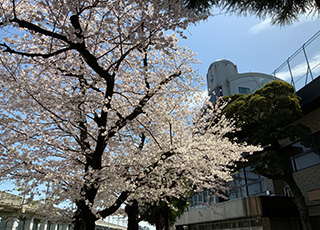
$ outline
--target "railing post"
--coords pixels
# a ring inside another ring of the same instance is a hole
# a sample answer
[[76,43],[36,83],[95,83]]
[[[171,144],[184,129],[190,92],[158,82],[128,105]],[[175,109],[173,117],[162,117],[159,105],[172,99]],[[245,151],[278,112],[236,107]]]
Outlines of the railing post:
[[295,89],[295,85],[295,84],[292,72],[290,64],[290,60],[289,62],[290,58],[288,58],[287,61],[288,68],[290,73],[291,79],[291,85],[293,85]]
[[305,85],[307,84],[308,73],[310,73],[311,79],[312,80],[313,80],[313,76],[311,70],[308,59],[305,49],[305,42],[302,47],[306,61],[307,65],[307,71]]

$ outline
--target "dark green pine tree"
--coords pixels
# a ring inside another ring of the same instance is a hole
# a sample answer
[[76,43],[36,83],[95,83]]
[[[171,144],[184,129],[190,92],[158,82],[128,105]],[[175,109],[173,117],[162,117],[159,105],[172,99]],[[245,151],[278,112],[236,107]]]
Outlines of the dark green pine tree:
[[250,95],[234,95],[223,98],[229,103],[224,109],[224,113],[227,117],[235,119],[236,125],[240,130],[228,136],[232,138],[236,137],[239,142],[245,141],[250,144],[259,145],[263,146],[263,151],[249,156],[246,165],[250,165],[255,173],[259,174],[271,179],[275,179],[285,181],[289,186],[294,195],[294,200],[299,212],[302,224],[304,230],[311,230],[311,224],[305,199],[300,189],[294,180],[292,166],[289,158],[285,156],[280,145],[279,140],[288,138],[292,141],[296,140],[307,141],[311,139],[309,128],[294,121],[303,116],[299,97],[297,95],[293,86],[288,83],[280,81],[274,81],[267,84],[261,89]]
[[298,19],[301,14],[308,13],[316,13],[317,16],[320,11],[320,0],[291,0],[287,1],[281,0],[185,0],[185,3],[188,8],[198,9],[200,13],[209,10],[213,7],[217,7],[223,9],[227,12],[235,13],[241,15],[252,14],[262,18],[266,17],[270,17],[273,23],[282,25],[289,24]]

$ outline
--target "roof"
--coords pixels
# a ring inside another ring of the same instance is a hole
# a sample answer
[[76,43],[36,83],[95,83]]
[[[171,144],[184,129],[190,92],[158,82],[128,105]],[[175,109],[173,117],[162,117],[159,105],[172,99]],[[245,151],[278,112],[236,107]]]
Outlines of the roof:
[[317,108],[320,107],[320,76],[319,76],[302,88],[298,91],[297,90],[297,95],[302,98],[303,110],[304,114],[308,113]]

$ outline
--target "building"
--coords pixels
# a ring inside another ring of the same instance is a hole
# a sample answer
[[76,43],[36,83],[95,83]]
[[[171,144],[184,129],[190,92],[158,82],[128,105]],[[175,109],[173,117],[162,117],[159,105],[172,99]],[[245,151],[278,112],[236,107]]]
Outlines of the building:
[[207,80],[208,94],[210,97],[210,101],[215,101],[217,97],[221,96],[225,96],[235,94],[248,94],[252,93],[256,90],[262,88],[265,84],[274,80],[281,80],[273,76],[261,73],[252,72],[244,73],[238,73],[237,66],[230,61],[225,59],[224,59],[213,62],[211,65],[210,64],[207,75]]
[[[45,211],[41,203],[33,201],[27,203],[22,197],[15,195],[2,191],[0,191],[0,230],[72,230],[71,224],[63,217],[62,210],[58,209],[58,208]],[[96,230],[124,230],[127,228],[125,227],[103,221],[99,219],[96,223]]]
[[[301,229],[299,221],[299,214],[295,205],[292,199],[292,194],[289,187],[283,181],[277,180],[272,180],[255,174],[250,171],[250,167],[238,169],[232,182],[228,200],[222,200],[212,196],[206,191],[196,195],[190,200],[191,205],[183,215],[175,224],[177,229],[201,230],[212,230],[210,229],[229,230],[297,230]],[[316,78],[296,93],[302,98],[304,116],[298,122],[302,123],[311,128],[312,136],[312,146],[306,146],[299,141],[292,143],[288,140],[281,140],[283,152],[291,161],[294,172],[294,177],[304,195],[309,208],[309,212],[314,229],[320,229],[320,90],[320,78]],[[238,74],[236,66],[231,62],[227,60],[221,60],[211,64],[207,73],[208,91],[211,96],[210,100],[215,101],[217,96],[224,96],[236,93],[244,94],[253,93],[256,89],[260,88],[266,83],[276,79],[269,75],[257,73],[250,73]]]

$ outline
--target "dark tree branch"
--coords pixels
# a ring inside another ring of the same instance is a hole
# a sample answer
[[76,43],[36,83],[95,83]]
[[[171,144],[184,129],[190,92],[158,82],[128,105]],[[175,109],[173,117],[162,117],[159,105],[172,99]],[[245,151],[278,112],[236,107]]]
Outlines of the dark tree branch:
[[140,100],[138,104],[131,113],[122,119],[119,119],[114,126],[112,126],[109,130],[105,140],[106,141],[113,137],[115,135],[116,131],[121,129],[126,125],[128,121],[132,121],[134,119],[143,112],[143,108],[150,99],[160,90],[162,86],[166,84],[175,78],[181,75],[181,72],[170,75],[168,78],[165,79],[161,82],[160,83],[157,89],[150,91]]
[[11,18],[10,22],[18,23],[19,27],[27,29],[31,31],[33,31],[37,33],[45,35],[49,37],[55,38],[64,42],[70,45],[72,44],[67,38],[66,36],[59,34],[55,32],[46,30],[34,24],[27,21],[16,18],[12,19]]
[[1,43],[0,46],[5,47],[5,49],[1,51],[4,52],[8,52],[6,53],[16,54],[28,57],[36,57],[49,58],[65,52],[68,51],[73,49],[69,47],[61,49],[51,53],[46,54],[36,53],[29,53],[17,51],[12,49],[7,45],[5,43]]
[[138,147],[139,150],[141,151],[143,149],[145,142],[146,137],[144,133],[142,133],[140,137],[141,137],[141,141]]
[[122,192],[112,206],[110,206],[110,207],[100,211],[100,212],[97,213],[103,218],[104,218],[112,214],[116,211],[117,211],[119,207],[123,204],[130,194],[128,191],[123,191],[125,192]]
[[[18,27],[24,28],[49,37],[55,38],[68,44],[70,47],[65,49],[74,49],[78,51],[84,59],[87,64],[101,77],[105,79],[110,78],[111,78],[111,75],[99,65],[98,60],[97,62],[98,59],[87,50],[84,43],[74,43],[68,40],[69,39],[65,36],[52,31],[46,30],[34,24],[27,21],[16,18],[12,18],[9,22],[16,23],[20,26]],[[78,26],[76,22],[73,22],[74,26]]]

